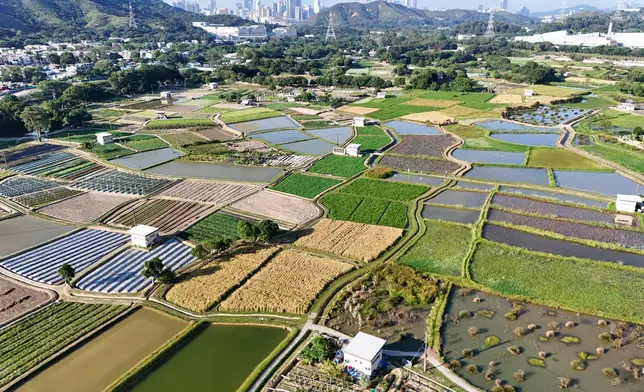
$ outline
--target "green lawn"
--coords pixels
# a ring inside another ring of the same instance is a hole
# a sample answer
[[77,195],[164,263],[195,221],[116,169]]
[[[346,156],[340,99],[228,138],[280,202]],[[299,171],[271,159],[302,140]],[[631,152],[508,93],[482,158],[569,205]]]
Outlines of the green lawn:
[[564,107],[584,109],[596,109],[604,107],[609,107],[612,103],[609,101],[599,97],[588,97],[583,97],[585,102],[573,103],[569,103],[558,105],[559,106]]
[[185,119],[181,118],[181,119],[153,120],[148,123],[145,128],[148,129],[181,129],[185,128],[206,127],[215,127],[216,125],[214,122],[208,119],[192,118]]
[[590,145],[578,146],[580,149],[616,163],[624,167],[640,173],[644,173],[644,153],[634,151],[624,147],[620,147],[616,145],[610,145],[603,143],[598,143]]
[[184,237],[188,239],[208,246],[213,244],[217,240],[228,237],[229,238],[237,239],[237,225],[240,220],[234,217],[220,213],[214,213],[187,229],[182,235]]
[[110,144],[104,145],[94,144],[90,151],[95,154],[101,158],[106,159],[111,159],[128,155],[136,153],[128,149],[122,147],[116,144]]
[[134,149],[138,151],[146,151],[164,148],[169,147],[169,146],[166,142],[155,136],[151,135],[136,135],[132,136],[129,136],[125,138],[116,140],[119,144],[122,144],[130,148]]
[[367,197],[376,197],[381,199],[403,201],[413,200],[430,189],[427,186],[385,181],[360,178],[341,189],[342,194],[343,193]]
[[367,169],[366,168],[363,163],[366,158],[329,155],[316,163],[307,171],[313,173],[333,175],[341,177],[350,177],[363,171]]
[[425,220],[426,230],[422,237],[401,257],[398,260],[399,263],[406,265],[422,272],[446,275],[461,276],[463,262],[469,250],[470,243],[472,240],[472,229],[465,226],[461,225],[433,220]]
[[322,204],[329,210],[328,218],[334,219],[402,228],[406,227],[408,222],[407,213],[407,206],[399,202],[345,194],[339,193],[330,193],[321,199]]
[[519,296],[537,303],[605,317],[627,320],[640,323],[644,322],[644,271],[635,271],[610,263],[604,263],[578,259],[542,256],[522,249],[504,246],[483,240],[474,254],[470,267],[472,279],[503,295]]
[[299,196],[312,199],[324,191],[340,183],[342,181],[336,179],[313,176],[302,174],[292,174],[281,182],[270,188],[274,190]]
[[558,148],[538,147],[532,147],[529,152],[527,166],[532,167],[548,167],[562,169],[605,169],[606,167],[590,159],[570,151]]
[[385,136],[384,132],[380,127],[376,126],[367,126],[363,127],[358,127],[356,128],[358,136]]
[[268,118],[275,117],[283,115],[283,113],[267,108],[263,107],[256,107],[258,108],[253,108],[226,112],[221,115],[221,120],[227,123],[235,123],[255,120]]
[[351,142],[354,143],[361,144],[361,153],[370,154],[389,144],[391,140],[384,132],[381,128],[374,126],[368,126],[366,127],[358,127],[357,130],[358,136]]
[[529,146],[520,145],[511,143],[507,143],[499,140],[494,139],[488,136],[489,131],[475,126],[459,124],[445,126],[447,131],[455,134],[465,140],[465,144],[461,148],[465,149],[498,151],[513,152],[525,152],[529,150]]

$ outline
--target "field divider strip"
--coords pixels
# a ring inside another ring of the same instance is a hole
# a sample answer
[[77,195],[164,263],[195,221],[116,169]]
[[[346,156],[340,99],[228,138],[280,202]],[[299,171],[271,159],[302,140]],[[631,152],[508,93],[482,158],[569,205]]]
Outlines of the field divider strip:
[[483,206],[482,206],[480,215],[472,231],[472,238],[469,249],[462,263],[462,277],[468,280],[471,280],[470,268],[470,264],[482,235],[483,228],[489,211],[492,200],[499,187],[497,184],[489,194]]

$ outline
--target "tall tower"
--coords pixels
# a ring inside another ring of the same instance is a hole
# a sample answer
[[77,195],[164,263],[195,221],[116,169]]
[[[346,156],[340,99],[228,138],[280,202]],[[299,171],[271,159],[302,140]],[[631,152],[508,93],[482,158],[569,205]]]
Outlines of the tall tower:
[[333,25],[333,15],[331,12],[329,15],[329,23],[326,34],[325,40],[327,41],[330,39],[337,40]]
[[490,15],[487,27],[485,34],[486,37],[493,37],[495,36],[494,21],[494,16],[493,12],[490,12]]
[[559,18],[560,20],[564,20],[567,16],[567,4],[566,0],[561,0],[560,3],[560,14]]
[[213,15],[216,14],[217,11],[216,0],[210,0],[210,10]]
[[617,6],[616,11],[612,18],[613,21],[620,21],[623,19],[622,10],[624,8],[623,5],[623,0],[617,0]]
[[136,29],[138,28],[133,9],[132,0],[130,0],[129,7],[129,27],[132,29]]

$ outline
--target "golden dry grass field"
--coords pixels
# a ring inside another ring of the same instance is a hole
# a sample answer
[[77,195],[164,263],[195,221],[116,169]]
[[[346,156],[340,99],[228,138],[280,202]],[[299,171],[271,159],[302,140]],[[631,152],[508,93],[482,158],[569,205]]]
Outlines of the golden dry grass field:
[[454,118],[437,111],[429,112],[415,113],[411,114],[401,117],[403,119],[422,122],[430,122],[434,124],[443,124],[453,122]]

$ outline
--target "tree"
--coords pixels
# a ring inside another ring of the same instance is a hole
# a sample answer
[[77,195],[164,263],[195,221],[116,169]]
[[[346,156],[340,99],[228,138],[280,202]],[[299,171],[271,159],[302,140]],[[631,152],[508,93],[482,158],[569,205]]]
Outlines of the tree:
[[216,251],[218,253],[222,252],[230,248],[234,241],[234,239],[229,237],[223,237],[225,238],[220,238],[215,241],[212,245],[212,249]]
[[71,109],[64,119],[64,123],[68,126],[81,126],[87,123],[92,120],[92,115],[88,111],[83,108],[75,108]]
[[76,63],[76,59],[72,52],[68,52],[66,51],[61,54],[59,58],[59,63],[62,67],[63,66],[71,65]]
[[141,273],[145,278],[152,278],[156,281],[163,283],[170,283],[176,278],[176,274],[168,267],[164,267],[163,263],[159,257],[155,257],[155,258],[145,261],[143,269]]
[[60,277],[68,284],[74,279],[75,275],[75,270],[69,263],[65,263],[60,266],[60,267],[57,272]]
[[263,242],[269,242],[273,236],[279,232],[279,227],[274,221],[270,220],[263,220],[258,224],[259,234],[258,238]]
[[250,222],[244,221],[240,221],[237,226],[237,233],[238,237],[244,241],[253,243],[257,242],[258,238],[260,235],[260,231],[258,227],[254,224]]
[[21,118],[25,126],[28,130],[36,132],[39,141],[41,139],[41,132],[48,132],[51,128],[51,115],[41,106],[34,106],[29,106],[25,108],[21,115]]
[[4,97],[4,99],[0,100],[0,137],[12,137],[23,136],[27,131],[21,118],[21,114],[25,108],[25,104],[15,96],[10,94]]
[[299,359],[306,365],[311,365],[317,363],[322,362],[331,358],[333,354],[332,349],[328,341],[324,338],[320,336],[315,336],[311,341],[309,345],[300,352]]
[[203,246],[203,245],[199,244],[194,248],[192,250],[192,256],[200,260],[206,259],[208,257],[209,253],[207,249]]

